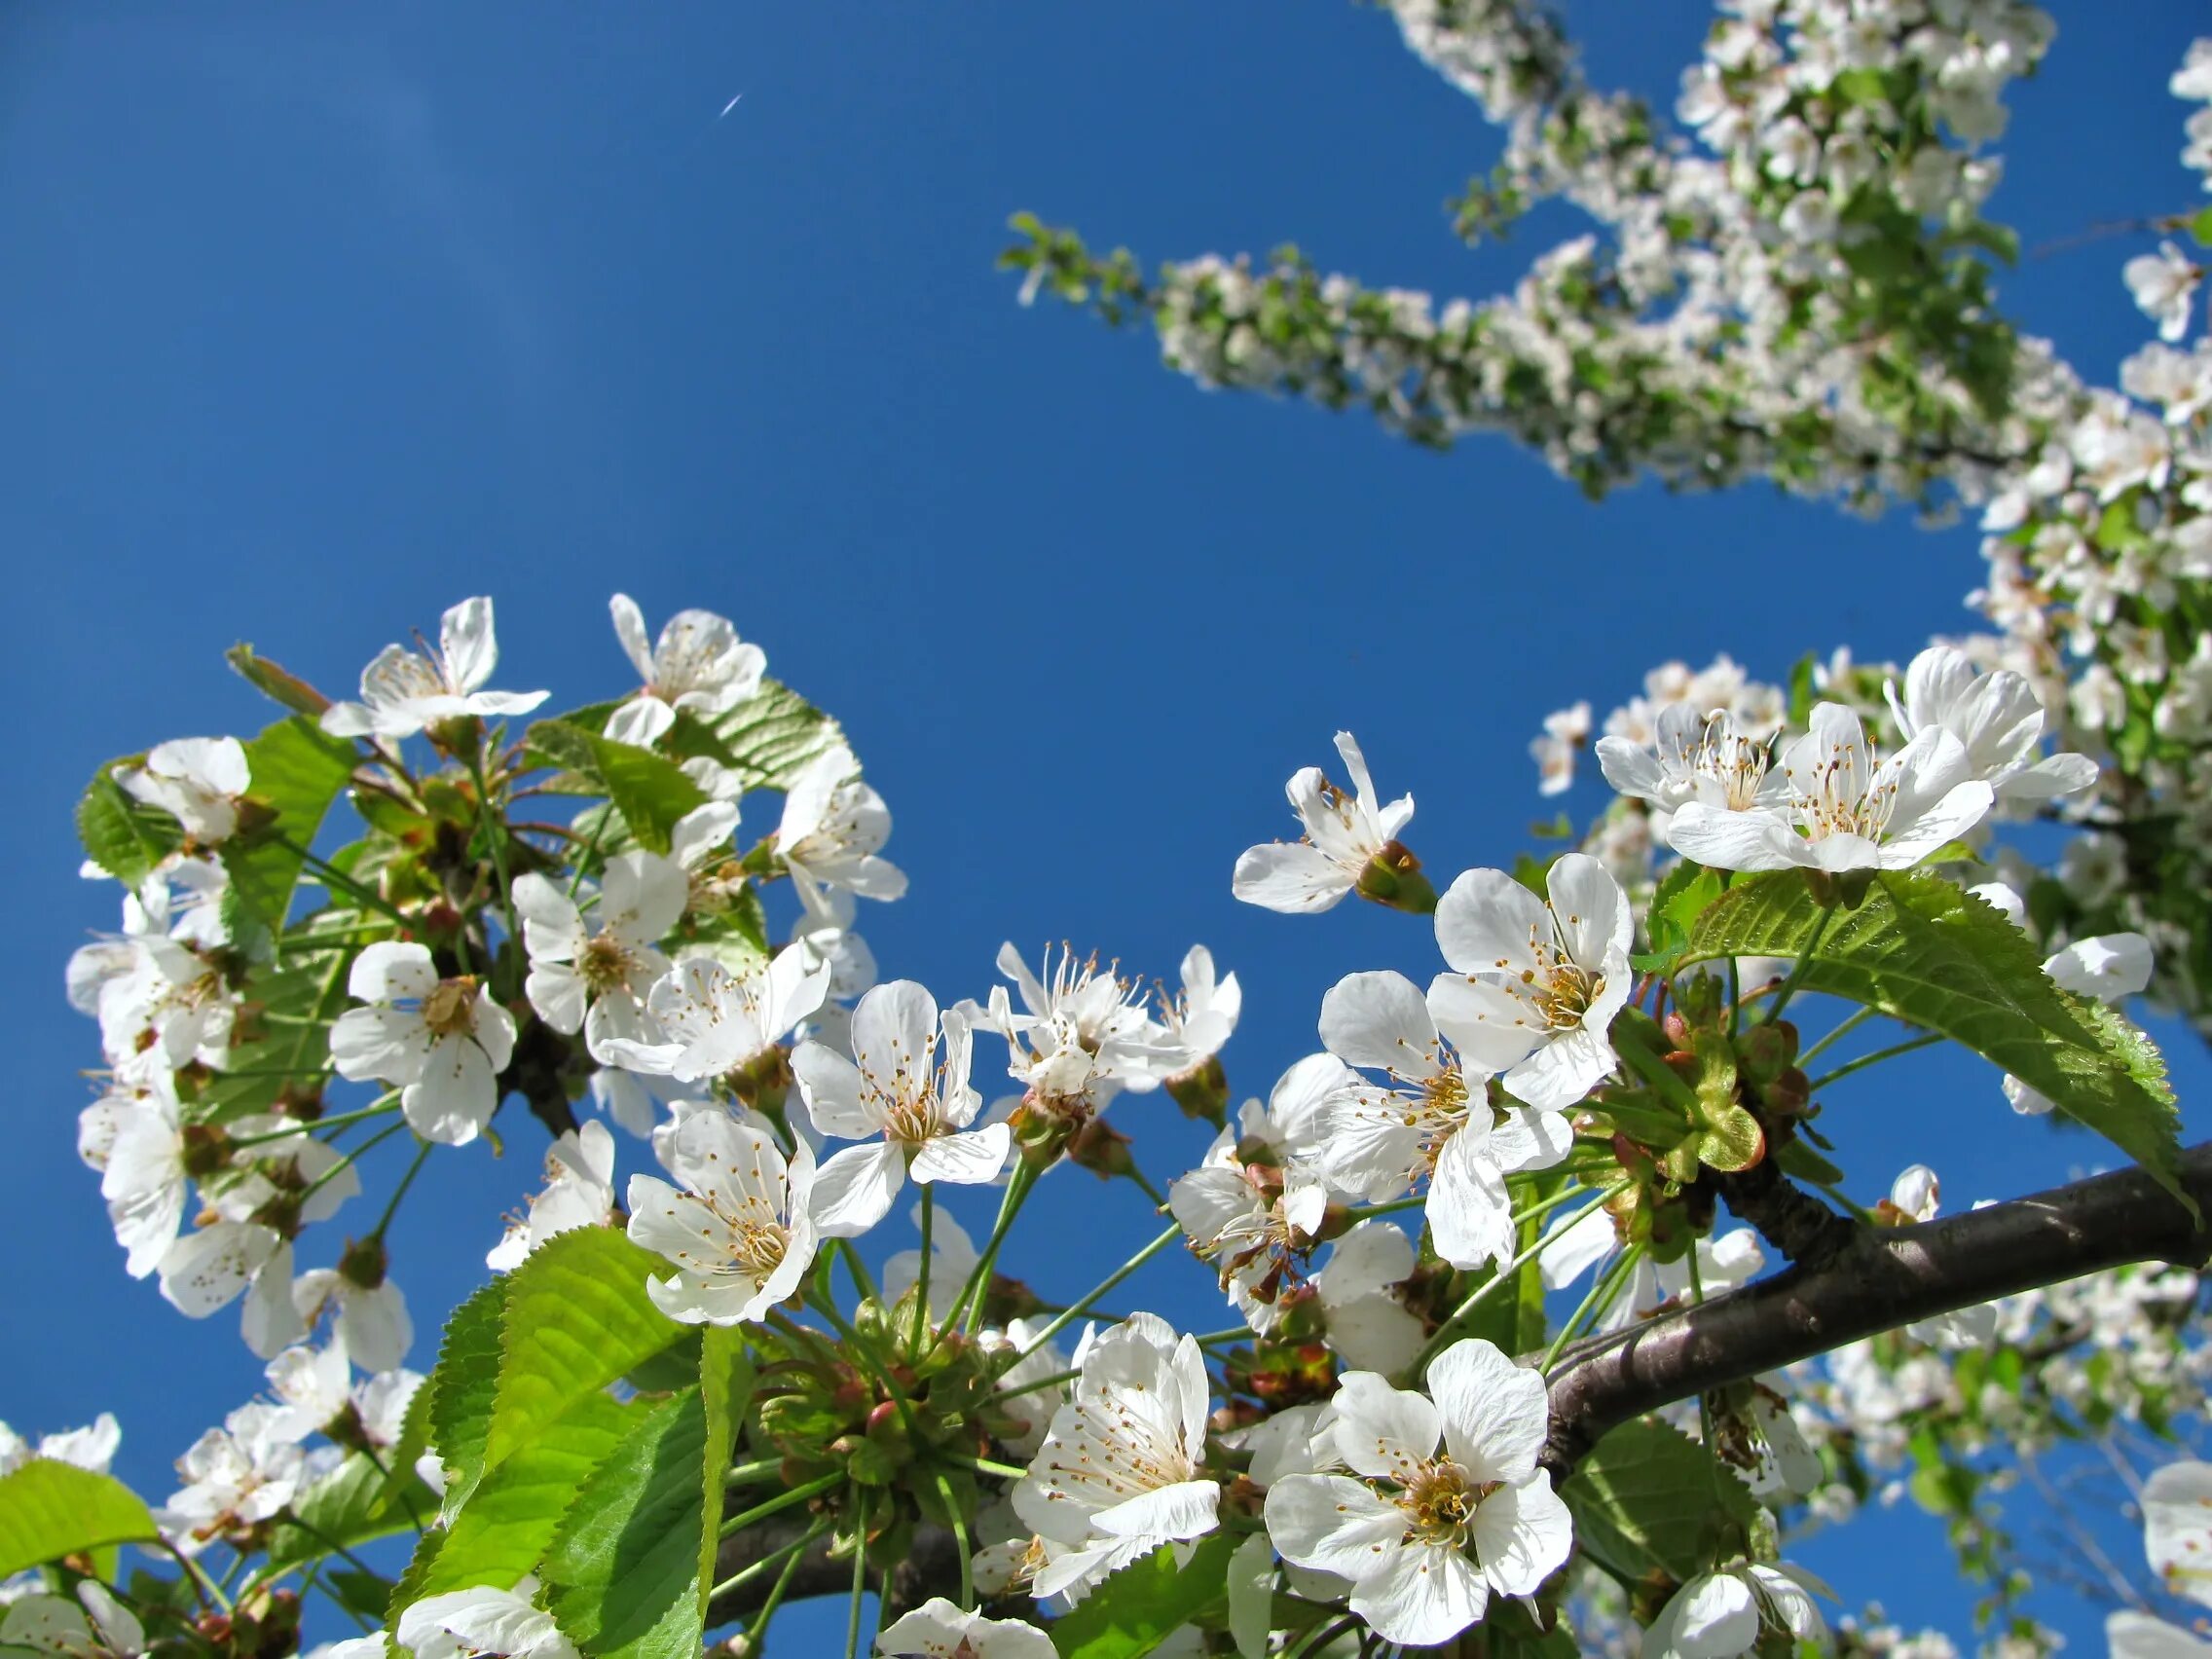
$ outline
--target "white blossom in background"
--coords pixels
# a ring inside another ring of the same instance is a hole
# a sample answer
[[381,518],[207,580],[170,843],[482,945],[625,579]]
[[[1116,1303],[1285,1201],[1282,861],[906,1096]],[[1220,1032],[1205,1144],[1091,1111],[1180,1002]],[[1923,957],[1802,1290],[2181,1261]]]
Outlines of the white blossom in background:
[[1413,1243],[1400,1229],[1382,1219],[1364,1219],[1333,1243],[1328,1260],[1312,1276],[1311,1285],[1321,1309],[1325,1342],[1352,1368],[1394,1378],[1413,1364],[1426,1342],[1426,1326],[1403,1304],[1403,1288],[1419,1262]]
[[1151,1314],[1139,1313],[1093,1339],[1078,1356],[1081,1372],[1072,1398],[1054,1413],[1045,1440],[1014,1493],[1014,1507],[1026,1526],[1064,1550],[1035,1574],[1033,1589],[1040,1598],[1088,1588],[1164,1543],[1190,1541],[1215,1530],[1219,1486],[1202,1473],[1210,1399],[1203,1360],[1195,1340]]
[[497,665],[498,653],[492,600],[480,596],[462,602],[443,613],[439,649],[416,652],[396,644],[386,646],[361,674],[361,703],[336,702],[319,717],[322,729],[333,736],[403,739],[428,727],[463,718],[490,719],[530,713],[547,698],[549,691],[515,693],[481,690]]
[[[1908,1324],[1907,1335],[1935,1346],[1955,1349],[1986,1347],[1996,1337],[2000,1309],[1996,1304],[1985,1304]],[[1916,1163],[1899,1172],[1880,1212],[1885,1218],[1901,1223],[1920,1223],[1934,1220],[1940,1208],[1940,1183],[1931,1167]]]
[[859,762],[850,750],[839,746],[810,760],[790,783],[776,838],[776,850],[805,902],[818,904],[825,889],[842,889],[863,898],[889,902],[903,896],[907,885],[904,873],[879,855],[892,830],[891,813],[879,794],[861,779]]
[[1765,1630],[1783,1635],[1796,1651],[1797,1644],[1810,1643],[1825,1651],[1830,1641],[1827,1624],[1813,1599],[1816,1594],[1834,1597],[1825,1584],[1799,1568],[1787,1565],[1746,1564],[1692,1579],[1674,1595],[1644,1634],[1642,1652],[1649,1659],[1728,1659],[1751,1650]]
[[551,1614],[533,1604],[538,1583],[528,1575],[507,1591],[487,1585],[423,1598],[403,1609],[395,1633],[396,1645],[419,1659],[580,1659],[576,1648],[559,1630]]
[[710,1109],[684,1119],[674,1135],[665,1162],[682,1189],[649,1175],[632,1175],[628,1189],[628,1237],[668,1260],[678,1270],[668,1279],[647,1278],[647,1294],[662,1311],[679,1322],[727,1325],[763,1319],[769,1309],[795,1293],[815,1254],[819,1236],[809,1209],[815,1161],[802,1140],[788,1161],[769,1135]]
[[398,1368],[412,1344],[414,1328],[401,1291],[387,1276],[372,1286],[359,1284],[334,1269],[314,1269],[297,1275],[290,1293],[301,1322],[311,1331],[327,1311],[333,1314],[332,1340],[342,1345],[357,1363],[373,1373]]
[[233,737],[169,740],[154,747],[141,767],[118,768],[114,780],[134,798],[167,812],[178,821],[192,843],[211,847],[232,837],[238,826],[238,802],[250,787],[250,768],[242,746]]
[[1285,792],[1305,832],[1302,841],[1255,845],[1238,858],[1233,877],[1233,893],[1241,901],[1284,913],[1312,913],[1332,908],[1356,887],[1369,864],[1384,853],[1414,814],[1414,800],[1409,794],[1384,805],[1379,800],[1361,750],[1350,732],[1338,732],[1334,741],[1354,788],[1348,796],[1317,767],[1301,768],[1288,782]]
[[2147,1560],[2168,1592],[2205,1605],[2212,1605],[2212,1464],[2189,1458],[2160,1467],[2145,1483],[2139,1500],[2144,1519]]
[[673,858],[633,850],[608,858],[591,917],[587,922],[577,898],[544,876],[531,871],[513,882],[513,899],[523,924],[530,968],[524,988],[533,1009],[551,1029],[569,1035],[584,1032],[587,1051],[599,1059],[608,1038],[647,1039],[640,1004],[671,964],[655,946],[682,915],[690,893],[686,875]]
[[49,1654],[60,1659],[133,1659],[149,1650],[141,1622],[102,1584],[90,1579],[78,1583],[75,1602],[56,1595],[33,1594],[8,1604],[0,1618],[0,1651]]
[[510,1221],[499,1243],[486,1257],[486,1266],[496,1272],[510,1271],[548,1238],[575,1228],[606,1225],[613,1220],[615,1148],[612,1136],[603,1124],[588,1123],[559,1135],[547,1152],[544,1162],[545,1186],[529,1200],[526,1216]]
[[121,1427],[112,1413],[101,1413],[90,1425],[44,1435],[34,1444],[0,1421],[0,1476],[6,1476],[35,1457],[58,1461],[93,1473],[106,1473],[121,1441]]
[[1597,752],[1603,775],[1616,792],[1669,813],[1695,799],[1719,810],[1742,811],[1757,806],[1778,806],[1787,796],[1783,776],[1770,770],[1766,742],[1742,732],[1726,710],[1705,715],[1694,702],[1671,703],[1659,713],[1651,730],[1641,739],[1611,733],[1598,741]]
[[193,1554],[220,1535],[269,1520],[290,1505],[308,1472],[305,1453],[284,1434],[285,1413],[279,1406],[251,1403],[231,1413],[222,1427],[208,1430],[176,1462],[176,1472],[185,1483],[155,1515],[166,1535],[185,1554]]
[[1265,1334],[1279,1324],[1283,1313],[1276,1300],[1313,1241],[1327,1209],[1328,1194],[1318,1172],[1302,1166],[1246,1165],[1238,1158],[1238,1133],[1225,1128],[1197,1168],[1168,1183],[1168,1209],[1183,1229],[1195,1253],[1215,1265],[1224,1290],[1254,1330]]
[[1347,975],[1324,996],[1319,1030],[1328,1051],[1350,1066],[1382,1071],[1394,1087],[1384,1088],[1358,1077],[1330,1099],[1325,1112],[1320,1150],[1321,1169],[1332,1186],[1371,1201],[1387,1201],[1428,1181],[1426,1211],[1436,1251],[1456,1267],[1473,1267],[1510,1256],[1515,1246],[1500,1154],[1492,1147],[1493,1124],[1485,1073],[1463,1069],[1461,1057],[1446,1049],[1428,1005],[1412,982],[1393,972]]
[[938,1596],[901,1617],[877,1637],[876,1652],[904,1659],[1051,1659],[1055,1651],[1050,1637],[1036,1626],[1016,1620],[999,1620],[965,1611],[951,1602]]
[[1965,748],[1972,777],[1990,784],[1999,802],[2037,803],[2076,793],[2095,786],[2099,769],[2087,756],[2067,752],[2039,757],[2037,752],[2046,726],[2046,712],[2028,680],[2005,668],[1981,675],[1964,651],[1937,645],[1920,652],[1908,667],[1902,699],[1892,682],[1884,690],[1901,736],[1908,742],[1930,727],[1948,730]]
[[94,1007],[100,1024],[103,1053],[119,1082],[133,1087],[146,1087],[164,1072],[199,1063],[219,1070],[226,1064],[238,1004],[216,965],[169,938],[138,936],[123,942],[123,949],[77,953],[88,982],[95,977]]
[[307,1336],[307,1328],[292,1301],[292,1248],[273,1227],[243,1220],[219,1219],[182,1235],[164,1256],[158,1270],[162,1296],[188,1317],[204,1318],[243,1296],[241,1332],[250,1349],[265,1360]]
[[[1539,1275],[1547,1291],[1567,1288],[1615,1254],[1619,1241],[1613,1216],[1601,1206],[1551,1225],[1538,1252]],[[1692,1288],[1690,1257],[1655,1265],[1647,1255],[1640,1258],[1620,1292],[1593,1323],[1602,1332],[1622,1330],[1671,1300],[1689,1298]],[[1698,1285],[1709,1298],[1750,1282],[1766,1267],[1764,1248],[1754,1231],[1740,1227],[1720,1235],[1699,1238],[1694,1245]]]
[[[135,1279],[154,1273],[179,1235],[190,1182],[184,1166],[184,1140],[172,1085],[165,1074],[156,1086],[138,1093],[113,1093],[81,1115],[80,1152],[83,1156],[87,1129],[101,1141],[101,1192],[118,1243],[127,1251],[127,1272]],[[99,1114],[98,1127],[87,1122]]]
[[801,948],[788,947],[764,964],[743,975],[711,956],[683,958],[651,986],[645,1003],[650,1025],[645,1038],[607,1037],[603,1044],[608,1061],[641,1073],[671,1076],[684,1083],[701,1083],[749,1068],[768,1057],[783,1038],[823,1005],[830,979],[829,964]]
[[355,959],[349,975],[348,993],[368,1006],[346,1011],[330,1028],[330,1052],[335,1069],[349,1081],[377,1080],[401,1088],[402,1114],[418,1135],[442,1144],[461,1145],[473,1140],[491,1117],[500,1095],[497,1079],[510,1059],[517,1032],[512,1017],[472,976],[440,979],[426,945],[385,940],[367,945]]
[[[2155,967],[2152,943],[2141,934],[2127,933],[2091,937],[2074,941],[2046,958],[2043,970],[2060,989],[2115,1006],[2147,989]],[[2002,1081],[2003,1091],[2015,1112],[2025,1115],[2046,1115],[2055,1108],[2047,1097],[2009,1073]],[[2022,917],[2011,917],[2018,926]]]
[[1810,730],[1784,747],[1781,764],[1788,794],[1784,804],[1729,811],[1692,800],[1676,813],[1667,834],[1676,851],[1710,867],[1748,871],[1801,867],[1829,871],[1908,868],[1981,823],[1995,801],[1991,785],[1975,776],[1965,746],[1945,728],[1930,726],[1886,759],[1877,756],[1856,713],[1838,704],[1823,702],[1811,712]]
[[2161,241],[2158,251],[2129,259],[2123,267],[2122,276],[2138,308],[2157,324],[2159,339],[2170,344],[2187,335],[2195,291],[2203,276],[2202,269],[2185,255],[2170,241]]
[[971,1127],[983,1103],[970,1084],[971,1047],[969,1023],[956,1010],[942,1016],[925,986],[898,979],[867,991],[854,1013],[851,1059],[814,1041],[798,1045],[791,1065],[812,1124],[825,1136],[869,1143],[841,1149],[825,1160],[815,1174],[811,1203],[816,1224],[828,1237],[856,1237],[886,1216],[908,1174],[918,1183],[982,1184],[994,1180],[1004,1167],[1013,1140],[1005,1122]]
[[1543,733],[1529,746],[1539,770],[1539,793],[1548,796],[1564,793],[1572,785],[1579,752],[1588,744],[1591,730],[1591,709],[1588,701],[1580,701],[1545,717]]
[[757,693],[767,661],[759,645],[741,642],[731,621],[714,612],[695,608],[679,611],[665,624],[656,643],[649,644],[643,612],[627,595],[615,594],[608,608],[619,644],[645,684],[608,718],[604,734],[616,741],[649,748],[674,725],[678,711],[688,711],[704,719],[724,713]]
[[1625,893],[1595,858],[1572,852],[1556,860],[1547,873],[1548,898],[1540,898],[1500,869],[1477,869],[1460,874],[1439,902],[1434,924],[1438,944],[1455,974],[1437,977],[1427,997],[1439,1028],[1460,1052],[1499,1078],[1506,1091],[1536,1111],[1560,1113],[1579,1103],[1618,1063],[1608,1036],[1611,1019],[1625,1004],[1633,979],[1627,957],[1635,919]]
[[1180,968],[1182,993],[1173,997],[1161,990],[1161,1016],[1153,1066],[1169,1080],[1198,1069],[1218,1054],[1235,1031],[1241,1010],[1241,989],[1235,973],[1217,976],[1213,955],[1203,944],[1195,944],[1187,951]]
[[1396,1389],[1373,1373],[1346,1373],[1335,1400],[1335,1446],[1351,1475],[1291,1475],[1270,1488],[1264,1508],[1268,1532],[1286,1561],[1345,1576],[1354,1584],[1348,1606],[1385,1640],[1408,1644],[1440,1644],[1482,1619],[1492,1595],[1530,1596],[1566,1561],[1573,1543],[1569,1515],[1535,1463],[1550,1420],[1543,1380],[1484,1341],[1470,1338],[1448,1348],[1427,1369],[1428,1395]]
[[351,1362],[342,1338],[334,1337],[320,1350],[302,1346],[285,1349],[269,1362],[265,1374],[281,1416],[270,1423],[271,1434],[297,1442],[318,1433],[349,1442],[355,1436],[379,1451],[398,1443],[409,1404],[424,1380],[421,1374],[402,1368],[387,1369],[353,1383]]

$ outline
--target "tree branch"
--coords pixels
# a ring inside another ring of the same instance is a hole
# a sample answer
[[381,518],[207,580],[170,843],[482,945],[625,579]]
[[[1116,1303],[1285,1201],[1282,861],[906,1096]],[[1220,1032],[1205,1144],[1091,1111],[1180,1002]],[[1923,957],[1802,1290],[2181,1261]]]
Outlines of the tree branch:
[[[916,1528],[906,1554],[891,1574],[883,1618],[886,1624],[935,1595],[957,1597],[961,1568],[953,1534],[946,1529],[925,1525]],[[737,1532],[720,1542],[716,1565],[717,1579],[726,1578],[802,1536],[815,1521],[803,1508],[780,1514]],[[832,1561],[827,1538],[803,1550],[786,1595],[787,1601],[850,1594],[852,1574],[850,1557]],[[770,1592],[777,1573],[769,1571],[710,1603],[707,1620],[709,1630],[756,1611]],[[731,1506],[743,1507],[743,1497],[733,1496]],[[874,1587],[884,1590],[879,1574]]]
[[[1734,1293],[1653,1319],[1576,1358],[1550,1381],[1552,1423],[1542,1462],[1563,1478],[1608,1429],[1639,1415],[1906,1324],[2121,1265],[2152,1261],[2200,1267],[2212,1253],[2212,1235],[2141,1168],[2131,1168],[1911,1228],[1856,1228],[1850,1240]],[[2212,1141],[2180,1155],[2180,1183],[2200,1207],[2212,1212]]]

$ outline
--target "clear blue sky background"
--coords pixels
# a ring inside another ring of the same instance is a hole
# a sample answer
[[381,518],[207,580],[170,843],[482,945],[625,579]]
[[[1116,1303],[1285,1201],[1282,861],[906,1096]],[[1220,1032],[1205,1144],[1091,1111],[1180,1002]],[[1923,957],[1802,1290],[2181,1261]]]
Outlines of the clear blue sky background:
[[[358,10],[18,5],[1,17],[0,526],[20,623],[0,673],[21,732],[10,813],[16,948],[0,966],[0,1029],[23,1069],[9,1107],[10,1200],[0,1211],[0,1416],[31,1432],[114,1408],[128,1425],[121,1471],[159,1497],[171,1457],[259,1382],[229,1315],[193,1327],[127,1277],[72,1138],[97,1036],[60,998],[64,955],[113,917],[113,890],[79,884],[68,808],[98,760],[176,734],[251,729],[268,716],[219,660],[238,638],[338,689],[380,645],[475,591],[498,600],[504,687],[552,686],[562,707],[629,683],[604,614],[608,592],[728,612],[785,678],[840,714],[895,812],[912,897],[866,919],[887,973],[979,996],[998,941],[1070,939],[1162,975],[1197,938],[1245,981],[1248,1016],[1227,1058],[1247,1092],[1311,1048],[1319,994],[1352,968],[1434,969],[1423,928],[1363,906],[1304,923],[1235,905],[1226,879],[1237,850],[1287,830],[1280,782],[1349,725],[1386,790],[1420,801],[1410,838],[1438,872],[1509,860],[1541,811],[1523,746],[1545,712],[1581,694],[1607,708],[1658,658],[1729,651],[1770,679],[1806,649],[1899,656],[1969,620],[1959,601],[1979,573],[1972,534],[1862,523],[1757,489],[1698,500],[1643,490],[1593,508],[1528,456],[1492,442],[1442,460],[1312,411],[1199,394],[1155,366],[1151,345],[1054,311],[1023,312],[990,265],[1016,207],[1158,256],[1300,243],[1364,278],[1481,295],[1512,280],[1544,234],[1472,256],[1452,240],[1440,203],[1496,149],[1471,105],[1406,55],[1386,18],[1346,5],[1133,1],[1111,8],[1014,5]],[[2018,92],[1999,210],[2036,243],[2189,202],[2167,75],[2203,13],[2182,0],[2059,3],[2061,39],[2045,74]],[[1954,1201],[2033,1189],[2102,1154],[2009,1115],[1986,1070],[1961,1060],[1833,1104],[1867,1195],[1913,1157],[1945,1172]],[[429,1339],[536,1169],[529,1125],[503,1163],[480,1147],[435,1160],[399,1231],[396,1269]],[[2116,274],[2140,238],[2033,260],[2004,283],[2013,313],[2099,378],[2145,335]],[[1937,1530],[1907,1507],[1813,1550],[1848,1595],[1968,1635]],[[1572,7],[1598,79],[1671,96],[1708,8],[1590,0]],[[1044,1288],[1071,1294],[1094,1275],[1099,1236],[1141,1237],[1141,1205],[1071,1173],[1026,1233],[1020,1258]],[[1202,1138],[1141,1100],[1122,1120],[1161,1176],[1186,1164]],[[1222,1322],[1199,1271],[1149,1278],[1143,1300],[1201,1326]],[[2046,1608],[2093,1652],[2096,1621],[2059,1597]],[[2187,1103],[2208,1072],[2186,1042],[2174,1055]]]

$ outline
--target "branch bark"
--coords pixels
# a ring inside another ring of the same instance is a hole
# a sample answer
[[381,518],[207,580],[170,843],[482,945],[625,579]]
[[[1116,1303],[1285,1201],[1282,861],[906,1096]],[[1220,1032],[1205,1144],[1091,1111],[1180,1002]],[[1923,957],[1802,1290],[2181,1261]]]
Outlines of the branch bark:
[[[1552,1423],[1542,1462],[1563,1478],[1609,1428],[1644,1413],[1915,1321],[2122,1265],[2156,1261],[2201,1268],[2212,1253],[2212,1237],[2180,1202],[2138,1167],[1917,1226],[1855,1229],[1850,1239],[1729,1295],[1651,1320],[1570,1361],[1550,1382]],[[2212,1141],[2181,1154],[2181,1184],[2201,1208],[2212,1214]]]
[[[888,1588],[876,1574],[873,1587],[884,1596],[884,1624],[936,1595],[957,1597],[961,1568],[953,1534],[943,1527],[916,1527],[908,1553],[891,1574]],[[724,1579],[804,1535],[814,1521],[803,1509],[779,1515],[731,1534],[719,1548],[716,1568],[718,1580]],[[852,1575],[850,1557],[832,1561],[826,1538],[803,1551],[785,1597],[789,1601],[850,1594]],[[780,1571],[780,1567],[711,1602],[706,1622],[710,1629],[749,1616],[764,1603]]]

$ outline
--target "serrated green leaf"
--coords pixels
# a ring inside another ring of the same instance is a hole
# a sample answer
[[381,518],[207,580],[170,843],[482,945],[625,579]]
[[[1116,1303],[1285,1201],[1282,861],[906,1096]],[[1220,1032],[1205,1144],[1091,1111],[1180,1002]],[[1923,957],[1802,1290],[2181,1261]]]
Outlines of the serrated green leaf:
[[1114,1574],[1065,1617],[1052,1623],[1050,1633],[1059,1659],[1137,1659],[1215,1605],[1226,1603],[1228,1571],[1235,1541],[1227,1533],[1215,1532],[1200,1541],[1187,1564],[1177,1568],[1173,1547],[1162,1545],[1151,1555]]
[[181,829],[170,816],[134,800],[113,778],[114,761],[98,771],[76,805],[75,821],[80,842],[91,861],[128,886],[135,887],[183,841]]
[[537,1567],[577,1493],[650,1412],[647,1401],[622,1403],[602,1392],[579,1398],[565,1415],[485,1476],[448,1526],[442,1544],[403,1580],[404,1599],[394,1596],[391,1606],[393,1616],[410,1602],[480,1584],[507,1588]]
[[235,671],[274,701],[300,714],[317,717],[331,706],[331,700],[317,689],[273,661],[259,656],[249,644],[240,643],[225,653],[225,659]]
[[331,804],[350,777],[357,757],[352,743],[325,734],[314,719],[301,714],[275,723],[244,746],[249,771],[247,797],[275,813],[267,828],[245,831],[225,843],[222,854],[238,903],[272,928],[283,928],[304,861],[301,850],[311,846]]
[[702,1506],[696,1581],[699,1593],[699,1613],[703,1623],[709,1588],[714,1584],[721,1508],[719,1500],[746,1410],[753,1396],[756,1371],[742,1333],[734,1327],[710,1325],[703,1328],[699,1352],[700,1389],[704,1413],[702,1490],[717,1499]]
[[507,1278],[498,1277],[478,1288],[456,1310],[448,1322],[434,1369],[423,1387],[431,1394],[428,1409],[428,1443],[441,1459],[447,1486],[442,1512],[449,1518],[459,1512],[482,1477],[499,1371]]
[[1575,1541],[1616,1576],[1635,1581],[1656,1568],[1682,1582],[1705,1570],[1722,1549],[1737,1548],[1753,1524],[1758,1504],[1744,1482],[1686,1435],[1654,1417],[1626,1422],[1604,1437],[1562,1486],[1560,1494],[1573,1515]]
[[1631,955],[1632,966],[1639,972],[1671,972],[1686,947],[1696,919],[1719,897],[1723,889],[1720,874],[1683,859],[1664,877],[1655,889],[1647,910],[1645,927],[1650,951]]
[[581,1650],[602,1659],[694,1659],[703,1632],[704,1588],[698,1540],[703,1530],[711,1537],[719,1517],[721,1490],[719,1474],[710,1496],[706,1482],[707,1414],[699,1389],[691,1389],[656,1404],[579,1490],[544,1558],[545,1603],[561,1629]]
[[0,1479],[0,1579],[34,1566],[121,1543],[151,1540],[159,1533],[146,1504],[121,1481],[50,1458],[34,1457]]
[[781,682],[764,679],[755,696],[704,723],[722,747],[721,761],[743,774],[748,788],[786,791],[806,764],[830,750],[847,744],[839,723]]
[[551,1237],[508,1275],[492,1410],[485,1440],[484,1469],[496,1468],[584,1397],[605,1387],[686,1334],[651,1304],[644,1289],[647,1275],[667,1265],[609,1227],[576,1229]]
[[[2054,986],[2028,939],[1994,907],[1949,881],[1921,872],[1879,872],[1859,908],[1836,910],[1819,935],[1814,956],[1797,967],[1799,989],[1827,992],[1951,1038],[2050,1098],[2063,1113],[2103,1134],[2189,1203],[2175,1177],[2179,1118],[2155,1047],[2139,1034],[2124,1033],[2117,1016]],[[1739,882],[1699,920],[1689,959],[1751,954],[1801,958],[1821,925],[1821,908],[1798,872],[1783,871]]]
[[526,735],[526,744],[540,758],[563,767],[604,792],[620,815],[639,845],[657,853],[667,853],[676,822],[710,798],[673,759],[647,749],[608,739],[596,730],[557,719],[533,723]]

